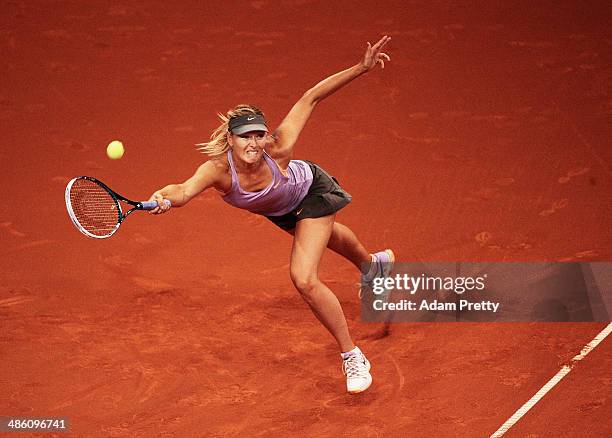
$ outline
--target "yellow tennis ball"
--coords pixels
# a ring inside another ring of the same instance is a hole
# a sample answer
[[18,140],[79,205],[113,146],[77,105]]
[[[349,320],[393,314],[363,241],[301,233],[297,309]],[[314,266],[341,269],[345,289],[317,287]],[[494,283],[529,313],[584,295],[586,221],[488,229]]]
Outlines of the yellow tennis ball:
[[116,160],[121,158],[124,154],[124,147],[121,141],[115,140],[111,142],[110,142],[106,150],[107,156],[111,159]]

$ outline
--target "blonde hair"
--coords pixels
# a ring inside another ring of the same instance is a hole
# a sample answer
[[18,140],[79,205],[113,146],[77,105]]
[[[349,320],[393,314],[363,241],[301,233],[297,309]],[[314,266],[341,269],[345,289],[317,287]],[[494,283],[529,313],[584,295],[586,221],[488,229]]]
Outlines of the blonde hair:
[[198,150],[212,157],[218,156],[224,154],[230,147],[227,138],[229,120],[234,117],[253,114],[261,115],[265,117],[262,111],[253,105],[247,104],[241,104],[227,111],[226,116],[218,112],[218,116],[223,123],[213,131],[210,137],[210,141],[196,144]]

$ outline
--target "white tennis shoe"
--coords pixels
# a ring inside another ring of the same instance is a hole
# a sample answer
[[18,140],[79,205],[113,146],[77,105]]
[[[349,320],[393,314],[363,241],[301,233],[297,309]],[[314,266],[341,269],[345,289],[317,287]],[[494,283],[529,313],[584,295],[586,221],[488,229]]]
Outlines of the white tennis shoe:
[[356,394],[364,391],[369,388],[372,383],[372,377],[370,373],[371,366],[370,363],[358,347],[356,347],[349,352],[342,355],[343,359],[342,371],[346,377],[347,391],[351,394]]

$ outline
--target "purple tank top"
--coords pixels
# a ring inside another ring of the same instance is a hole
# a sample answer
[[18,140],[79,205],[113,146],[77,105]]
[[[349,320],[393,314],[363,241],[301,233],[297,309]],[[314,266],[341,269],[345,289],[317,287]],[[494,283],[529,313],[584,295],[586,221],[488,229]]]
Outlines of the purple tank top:
[[277,164],[265,151],[263,156],[273,175],[273,181],[261,191],[253,192],[244,191],[240,186],[233,160],[231,148],[227,153],[232,177],[232,185],[230,191],[223,196],[223,200],[233,206],[250,211],[257,214],[268,216],[280,216],[290,212],[296,208],[305,197],[312,183],[313,177],[312,171],[308,163],[300,160],[290,160],[287,170],[287,176],[282,174]]

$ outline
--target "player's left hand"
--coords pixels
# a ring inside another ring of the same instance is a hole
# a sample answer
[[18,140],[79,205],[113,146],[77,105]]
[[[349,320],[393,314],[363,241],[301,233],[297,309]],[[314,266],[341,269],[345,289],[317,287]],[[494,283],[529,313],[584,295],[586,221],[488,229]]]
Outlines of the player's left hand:
[[384,70],[385,65],[385,61],[390,62],[390,56],[380,50],[391,40],[391,37],[384,35],[377,43],[372,46],[370,42],[367,43],[367,48],[363,58],[360,63],[362,67],[366,69],[366,71],[370,71],[379,63]]

